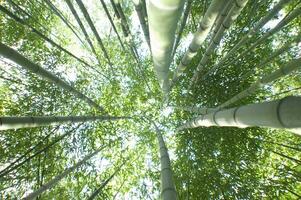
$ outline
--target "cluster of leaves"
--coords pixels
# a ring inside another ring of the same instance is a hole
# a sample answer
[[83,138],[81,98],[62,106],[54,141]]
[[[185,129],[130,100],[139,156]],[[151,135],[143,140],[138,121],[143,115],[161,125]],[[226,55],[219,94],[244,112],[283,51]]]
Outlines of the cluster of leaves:
[[[132,30],[135,22],[133,5],[131,1],[123,1],[121,4],[132,32],[132,36],[122,37],[122,22],[118,21],[111,3],[106,2],[127,51],[123,51],[107,20],[102,20],[106,14],[98,0],[83,1],[99,31],[113,65],[109,66],[89,26],[80,10],[76,5],[76,1],[72,1],[93,42],[99,57],[97,59],[87,44],[81,44],[71,31],[49,7],[45,0],[8,0],[0,3],[9,10],[45,35],[102,72],[105,76],[100,75],[44,40],[28,28],[0,12],[0,41],[5,44],[14,48],[24,56],[60,77],[103,107],[111,116],[134,116],[133,120],[110,122],[93,122],[40,128],[24,129],[4,131],[0,133],[0,172],[12,163],[13,168],[10,172],[0,176],[0,194],[2,198],[19,198],[31,191],[35,190],[101,146],[110,145],[86,163],[68,175],[54,187],[37,198],[48,199],[60,197],[64,199],[86,199],[122,164],[122,168],[101,192],[99,199],[159,199],[160,175],[157,141],[150,124],[142,120],[140,116],[151,116],[166,133],[166,141],[172,155],[175,183],[180,199],[295,199],[299,194],[301,177],[300,160],[301,139],[286,131],[255,128],[242,129],[234,128],[198,128],[177,133],[172,133],[180,123],[193,117],[191,113],[177,111],[167,116],[162,110],[162,97],[152,66],[150,55],[145,53],[142,30]],[[298,54],[298,48],[294,48],[272,61],[265,67],[246,77],[247,73],[288,39],[288,33],[298,34],[300,23],[300,17],[245,57],[226,68],[222,68],[196,84],[191,91],[187,90],[193,72],[209,44],[211,35],[205,42],[181,79],[171,93],[171,104],[182,106],[197,105],[212,107],[219,105],[246,88],[264,74],[269,73],[293,58]],[[25,70],[6,59],[0,57],[0,116],[82,115],[101,114],[94,109],[55,85]],[[256,22],[262,18],[271,7],[273,0],[263,0],[255,2],[250,1],[237,20],[223,38],[223,46],[212,56],[205,70],[209,70],[211,66],[223,57]],[[281,79],[231,106],[236,106],[278,98],[292,94],[298,94],[298,90],[290,89],[301,87],[300,72],[295,75]],[[183,34],[182,41],[186,41],[196,29],[199,21],[212,1],[203,0],[193,2],[190,16]],[[64,1],[53,1],[54,5],[61,11],[84,41],[84,36]],[[183,55],[186,44],[182,43],[176,52],[175,66]],[[140,54],[138,63],[134,58],[130,50],[133,43]],[[261,30],[246,46],[251,44],[268,30]],[[296,5],[293,1],[285,9],[286,14]],[[12,6],[11,1],[20,7]],[[20,156],[22,160],[14,163]],[[26,10],[27,16],[21,9]]]

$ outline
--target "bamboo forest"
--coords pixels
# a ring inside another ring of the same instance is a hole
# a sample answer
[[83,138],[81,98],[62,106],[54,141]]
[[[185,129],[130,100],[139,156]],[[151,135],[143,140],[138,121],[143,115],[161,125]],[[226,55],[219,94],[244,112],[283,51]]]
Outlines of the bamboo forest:
[[127,200],[176,200],[293,200],[301,198],[301,0],[71,0],[0,0],[0,199],[41,199],[80,200],[84,199]]

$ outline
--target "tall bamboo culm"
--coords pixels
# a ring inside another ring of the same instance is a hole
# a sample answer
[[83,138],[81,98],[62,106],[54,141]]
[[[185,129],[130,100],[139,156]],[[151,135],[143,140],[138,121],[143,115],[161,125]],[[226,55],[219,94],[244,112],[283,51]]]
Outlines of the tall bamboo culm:
[[43,126],[47,126],[57,124],[70,123],[74,123],[92,121],[111,121],[123,119],[128,119],[131,117],[122,117],[100,116],[42,116],[20,117],[8,117],[0,116],[0,130],[16,129],[21,128],[38,127]]
[[169,84],[169,67],[171,63],[172,59],[172,51],[175,39],[175,33],[180,16],[181,15],[184,3],[184,0],[172,0],[174,1],[166,0],[159,1],[155,0],[149,0],[148,10],[149,26],[151,49],[154,66],[155,71],[161,88],[164,94],[168,92]]
[[277,128],[286,129],[301,136],[301,97],[289,96],[279,100],[268,102],[247,105],[229,109],[225,110],[222,110],[211,113],[205,115],[201,115],[177,128],[177,132],[178,131],[189,128],[217,126],[224,127],[237,127],[241,128],[252,127],[260,127]]
[[73,171],[85,163],[92,157],[99,153],[105,146],[87,155],[80,161],[76,164],[71,167],[66,169],[60,174],[55,177],[51,180],[45,184],[43,185],[35,191],[22,198],[24,200],[30,200],[34,199],[40,195],[47,190],[48,190],[55,186],[58,182],[64,178]]
[[59,87],[70,92],[80,99],[86,102],[91,106],[104,113],[104,109],[95,102],[80,92],[63,80],[58,77],[52,73],[44,69],[23,56],[13,49],[7,46],[0,42],[0,55],[16,63],[25,69],[30,71],[35,74],[53,83]]

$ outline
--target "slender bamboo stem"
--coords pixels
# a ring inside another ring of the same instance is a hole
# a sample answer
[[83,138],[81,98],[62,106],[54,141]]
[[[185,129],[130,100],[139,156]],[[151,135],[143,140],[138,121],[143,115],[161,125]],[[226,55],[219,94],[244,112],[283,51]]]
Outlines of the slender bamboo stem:
[[64,16],[54,4],[49,0],[44,0],[46,3],[50,8],[62,21],[72,32],[78,39],[84,46],[85,44],[79,35],[74,28],[74,27]]
[[213,66],[213,69],[215,69],[224,64],[225,61],[229,58],[239,49],[250,40],[252,36],[258,32],[262,27],[278,13],[285,5],[286,4],[290,2],[292,0],[280,0],[268,13],[267,15],[262,18],[261,19],[261,20],[257,22],[255,26],[251,29],[250,30],[245,36],[241,38],[239,42],[235,44],[235,45],[217,64]]
[[128,119],[131,117],[122,117],[100,116],[42,116],[20,117],[6,117],[0,116],[0,130],[16,129],[21,128],[36,127],[53,125],[53,124],[74,123],[92,121],[111,121],[124,119]]
[[113,29],[117,36],[119,42],[123,50],[126,51],[122,41],[115,25],[112,18],[106,5],[104,1],[105,0],[100,0],[101,3],[110,22]]
[[34,199],[41,194],[47,190],[51,189],[54,186],[61,180],[64,178],[73,171],[85,163],[92,157],[99,153],[101,150],[105,148],[105,146],[103,146],[103,147],[87,155],[80,161],[76,164],[69,168],[65,169],[62,173],[58,175],[35,191],[22,198],[24,200],[29,200]]
[[224,67],[232,65],[234,62],[245,56],[249,53],[253,51],[258,45],[264,42],[270,37],[278,32],[284,27],[296,18],[301,15],[301,6],[300,6],[296,8],[279,22],[276,26],[268,31],[259,39],[244,51],[235,56],[235,58],[234,58],[227,63],[229,64],[223,65]]
[[90,16],[85,6],[82,1],[83,0],[76,0],[77,3],[80,9],[89,25],[95,37],[96,38],[100,48],[104,54],[104,56],[107,60],[107,61],[110,66],[112,70],[113,73],[115,71],[112,68],[112,64],[110,60],[109,56],[106,49],[105,48],[101,38]]
[[201,21],[198,29],[196,33],[194,33],[194,37],[191,43],[190,44],[188,49],[182,58],[174,73],[170,88],[171,89],[177,81],[197,53],[197,51],[206,38],[210,30],[219,14],[222,10],[227,1],[225,0],[213,0]]
[[96,198],[100,193],[105,186],[109,183],[111,179],[113,179],[114,176],[119,172],[126,162],[125,160],[115,171],[112,175],[103,182],[91,195],[88,199],[88,200],[92,200]]
[[293,72],[301,67],[301,58],[297,58],[299,59],[295,59],[289,62],[285,65],[281,67],[277,70],[263,77],[254,83],[250,85],[250,87],[236,95],[227,101],[220,105],[216,107],[219,110],[228,106],[252,94],[260,88],[267,84]]
[[82,100],[87,102],[90,106],[94,107],[98,110],[104,113],[104,109],[95,102],[80,92],[63,80],[58,77],[52,73],[44,69],[26,58],[13,49],[7,46],[0,42],[0,54],[8,59],[13,61],[18,64],[22,67],[47,80],[53,83],[59,87],[70,92],[77,97]]
[[[61,46],[52,40],[36,29],[32,26],[28,24],[22,19],[15,15],[7,9],[1,5],[0,6],[0,11],[6,14],[17,22],[29,28],[32,32],[36,34],[43,39],[60,50],[72,57],[81,63],[85,66],[95,70],[95,68],[87,63],[87,62],[79,58],[72,53]],[[99,74],[103,75],[102,73]]]
[[193,75],[192,79],[190,83],[190,87],[192,87],[194,83],[196,83],[199,78],[201,72],[202,72],[206,65],[211,55],[217,47],[219,44],[226,30],[230,28],[230,27],[239,15],[248,2],[248,0],[238,0],[240,1],[235,0],[235,2],[232,6],[228,14],[220,26],[218,31],[213,38],[209,46],[206,50]]

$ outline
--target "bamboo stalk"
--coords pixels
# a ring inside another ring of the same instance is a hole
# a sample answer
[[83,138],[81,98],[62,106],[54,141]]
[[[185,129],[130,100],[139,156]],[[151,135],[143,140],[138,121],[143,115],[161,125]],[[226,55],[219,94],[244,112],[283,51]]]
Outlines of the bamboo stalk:
[[60,174],[55,177],[51,180],[33,192],[21,199],[25,200],[29,200],[34,199],[41,194],[47,190],[48,190],[55,186],[58,182],[64,178],[73,171],[85,163],[92,157],[99,153],[105,146],[87,155],[80,161],[71,167],[66,169]]
[[242,0],[238,1],[236,0],[234,4],[232,6],[228,14],[220,26],[218,31],[213,38],[209,46],[206,50],[193,75],[192,79],[189,86],[193,86],[194,83],[196,83],[200,75],[208,61],[211,55],[219,44],[226,30],[229,29],[232,24],[237,18],[245,6],[247,4],[248,0]]
[[227,101],[220,105],[215,108],[219,110],[226,107],[246,97],[252,94],[260,88],[269,83],[276,80],[277,79],[289,74],[298,69],[301,67],[301,58],[297,58],[299,59],[295,59],[289,62],[285,65],[281,67],[277,70],[263,77],[254,83],[250,85],[250,87],[236,95]]
[[216,65],[214,65],[213,69],[215,69],[224,64],[225,61],[231,56],[239,49],[250,40],[252,36],[258,32],[262,27],[278,13],[285,5],[291,1],[292,0],[280,0],[272,9],[271,11],[259,21],[256,24],[252,29],[250,29],[248,33],[236,44],[235,45]]
[[191,43],[190,44],[188,49],[182,58],[174,73],[170,89],[172,88],[184,71],[187,67],[191,61],[193,57],[197,54],[197,51],[206,38],[210,30],[219,14],[222,10],[227,1],[225,0],[213,0],[201,21],[198,29],[196,33],[194,33],[194,37]]
[[14,117],[0,116],[0,130],[16,129],[21,128],[35,127],[46,126],[57,124],[70,123],[74,123],[92,121],[110,121],[124,119],[128,119],[131,117],[123,117],[101,116],[41,116],[19,117]]
[[55,75],[29,60],[19,53],[13,49],[5,45],[0,42],[0,54],[8,59],[13,61],[18,64],[22,67],[47,80],[53,83],[59,87],[70,92],[74,95],[80,99],[85,101],[91,106],[104,113],[104,109],[95,102],[77,90],[66,82]]
[[205,115],[201,115],[177,128],[178,131],[189,128],[194,128],[202,126],[208,127],[213,126],[228,127],[237,127],[242,128],[258,126],[260,127],[279,128],[284,128],[301,136],[301,97],[295,97],[291,96],[279,100],[268,102],[247,105],[225,110],[218,111]]
[[80,9],[89,25],[98,43],[98,44],[104,55],[104,56],[106,59],[111,68],[112,72],[114,72],[114,70],[112,68],[112,64],[110,60],[109,56],[106,49],[105,48],[101,38],[95,26],[94,25],[92,20],[85,6],[82,1],[83,0],[76,0],[77,3]]
[[79,58],[72,53],[61,46],[52,40],[36,29],[32,26],[28,24],[22,19],[15,15],[11,12],[1,5],[0,6],[0,11],[6,14],[17,22],[29,28],[32,32],[36,34],[43,39],[60,50],[77,60],[79,62],[83,64],[84,64],[84,66],[88,67],[96,71],[103,76],[105,76],[104,74],[100,72],[94,67],[90,65],[85,61],[80,58]]
[[268,31],[259,39],[244,51],[243,52],[238,54],[234,59],[230,60],[228,64],[224,65],[224,67],[232,65],[234,62],[245,56],[249,53],[253,51],[258,45],[266,41],[266,39],[267,39],[278,32],[289,23],[301,15],[301,6],[300,6],[296,8],[284,18],[273,28]]
[[155,71],[161,88],[163,93],[167,93],[169,88],[169,67],[171,63],[172,59],[172,49],[174,44],[175,38],[175,32],[177,27],[177,23],[180,17],[183,8],[184,0],[176,0],[172,1],[166,0],[161,1],[151,0],[148,5],[149,29],[150,35],[151,49],[154,66]]

